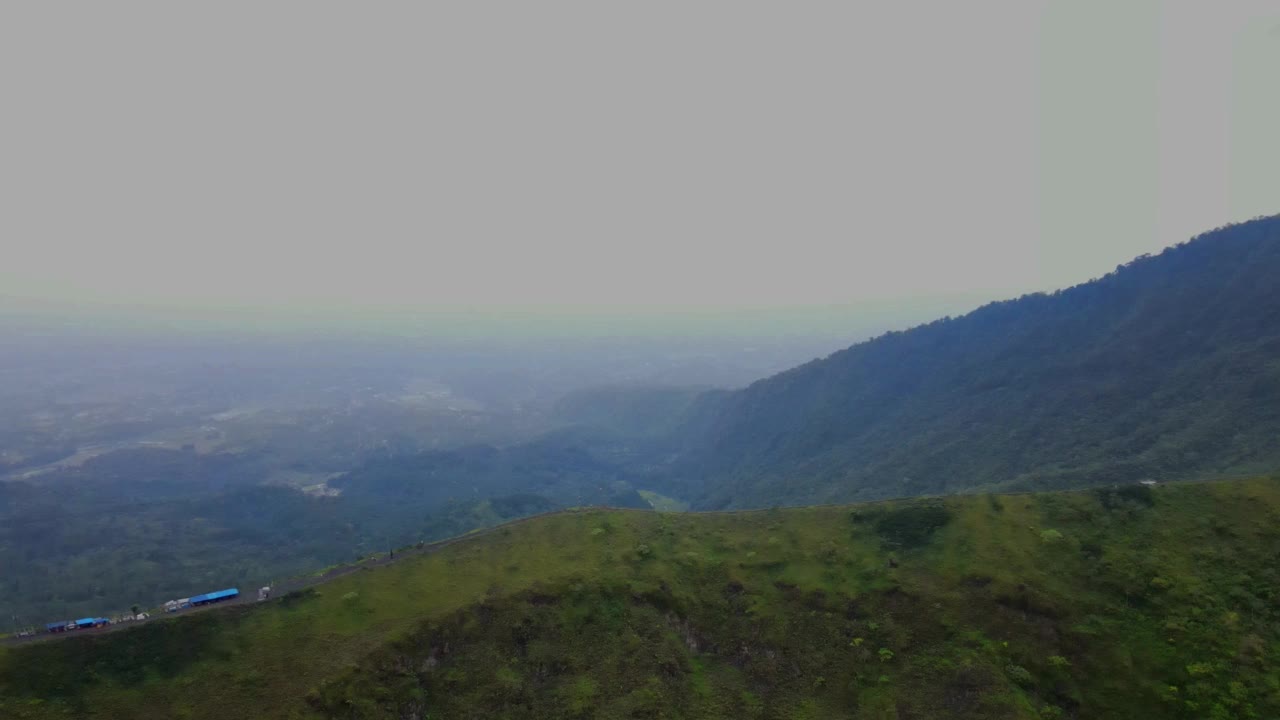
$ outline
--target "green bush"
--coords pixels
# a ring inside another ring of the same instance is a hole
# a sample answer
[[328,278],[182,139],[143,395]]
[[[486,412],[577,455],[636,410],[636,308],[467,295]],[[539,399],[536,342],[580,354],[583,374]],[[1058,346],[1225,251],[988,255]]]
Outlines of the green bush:
[[1136,509],[1146,507],[1152,507],[1155,503],[1154,491],[1148,486],[1133,484],[1115,488],[1107,487],[1098,489],[1094,491],[1100,502],[1106,510],[1123,509]]
[[876,531],[885,543],[906,548],[917,547],[928,542],[934,532],[947,524],[951,518],[951,513],[942,505],[911,505],[886,511],[876,520],[875,527]]
[[1024,667],[1014,664],[1010,664],[1006,666],[1005,671],[1010,680],[1022,686],[1030,686],[1034,684],[1034,679],[1031,673]]
[[1040,533],[1041,540],[1046,543],[1056,543],[1062,541],[1064,538],[1063,534],[1059,531],[1054,529],[1046,529]]

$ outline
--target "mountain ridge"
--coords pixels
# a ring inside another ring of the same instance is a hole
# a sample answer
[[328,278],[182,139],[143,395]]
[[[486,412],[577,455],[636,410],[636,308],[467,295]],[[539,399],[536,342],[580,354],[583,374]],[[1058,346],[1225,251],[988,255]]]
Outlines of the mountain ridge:
[[705,477],[692,488],[697,506],[706,508],[844,501],[989,488],[1048,489],[1154,477],[1173,478],[1280,467],[1280,455],[1264,437],[1280,427],[1280,365],[1280,297],[1271,280],[1280,274],[1280,217],[1268,217],[1211,231],[1156,255],[1140,257],[1099,279],[1070,288],[989,304],[968,314],[886,334],[733,391],[705,396],[681,428],[682,457],[672,468],[673,477]]

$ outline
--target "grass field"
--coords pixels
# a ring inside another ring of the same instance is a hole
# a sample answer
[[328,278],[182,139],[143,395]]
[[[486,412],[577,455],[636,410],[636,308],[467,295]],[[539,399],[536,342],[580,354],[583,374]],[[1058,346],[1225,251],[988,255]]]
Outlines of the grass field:
[[714,514],[582,510],[547,516],[255,606],[228,608],[97,637],[80,637],[0,650],[0,718],[556,718],[1246,718],[1280,718],[1280,481],[1257,480],[1037,495],[968,496],[851,506]]

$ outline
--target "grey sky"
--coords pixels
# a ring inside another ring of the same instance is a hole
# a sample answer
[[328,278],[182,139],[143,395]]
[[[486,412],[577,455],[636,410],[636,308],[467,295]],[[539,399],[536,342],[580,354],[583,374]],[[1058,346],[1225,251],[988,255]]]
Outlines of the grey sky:
[[204,3],[6,3],[0,13],[0,58],[5,110],[0,122],[1,294],[188,305],[714,307],[860,303],[921,296],[1000,295],[1071,284],[1225,222],[1280,211],[1280,10],[1274,2],[1027,1],[914,3]]

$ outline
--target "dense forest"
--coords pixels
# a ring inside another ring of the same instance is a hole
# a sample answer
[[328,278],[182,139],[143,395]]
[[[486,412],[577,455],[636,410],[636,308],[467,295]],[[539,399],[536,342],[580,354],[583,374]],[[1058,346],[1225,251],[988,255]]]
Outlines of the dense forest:
[[671,484],[703,508],[754,507],[992,489],[1032,489],[1268,471],[1280,465],[1280,329],[1280,216],[1214,230],[1155,256],[1139,258],[1103,278],[1065,290],[991,304],[960,318],[947,318],[903,332],[893,332],[756,383],[741,391],[705,395],[669,442],[681,458],[665,467]]

